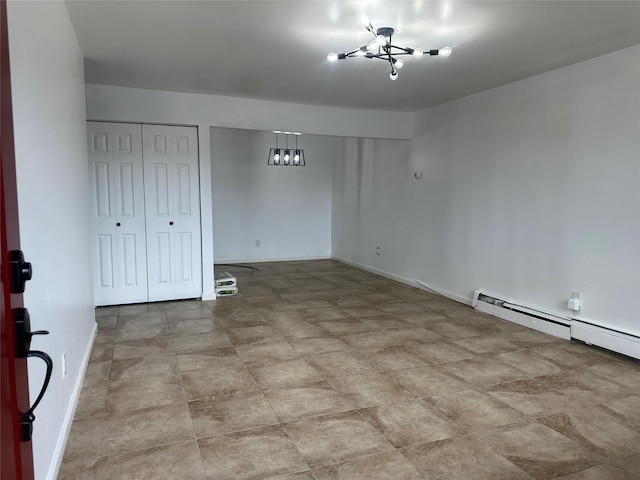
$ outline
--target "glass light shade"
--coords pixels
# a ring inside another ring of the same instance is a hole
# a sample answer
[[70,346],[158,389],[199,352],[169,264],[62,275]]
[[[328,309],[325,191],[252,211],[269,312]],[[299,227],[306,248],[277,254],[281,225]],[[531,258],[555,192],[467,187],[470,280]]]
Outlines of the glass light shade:
[[377,35],[376,38],[376,43],[377,41],[378,45],[383,46],[387,45],[388,42],[386,37],[382,35]]
[[390,79],[393,81],[397,80],[398,76],[398,73],[394,71],[390,73]]
[[439,55],[445,57],[447,57],[451,55],[452,49],[449,47],[443,47],[443,48],[439,50]]
[[404,61],[401,59],[395,59],[394,64],[394,65],[397,69],[401,69],[404,65]]
[[284,159],[285,163],[288,163],[290,158],[290,154],[289,150],[285,150],[284,155]]
[[369,51],[373,51],[378,48],[380,46],[376,39],[367,45],[366,48]]
[[416,48],[413,53],[413,56],[417,58],[419,58],[423,56],[423,50],[419,48]]
[[299,162],[300,154],[299,156],[299,152],[297,149],[294,155],[294,162],[297,163]]
[[327,60],[331,62],[333,62],[337,61],[338,57],[337,53],[333,52],[330,52],[327,56]]

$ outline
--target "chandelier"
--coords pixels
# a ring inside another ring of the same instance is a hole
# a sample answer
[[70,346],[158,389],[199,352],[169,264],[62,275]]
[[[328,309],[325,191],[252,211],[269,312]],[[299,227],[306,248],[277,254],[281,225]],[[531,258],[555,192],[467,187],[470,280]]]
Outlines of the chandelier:
[[[374,29],[368,17],[364,16],[359,20],[364,28],[372,34],[374,38],[371,42],[352,51],[347,53],[336,53],[332,52],[327,55],[327,59],[331,62],[348,58],[357,57],[372,59],[380,59],[389,63],[391,69],[390,76],[390,80],[397,80],[398,76],[397,70],[401,69],[404,65],[404,61],[400,58],[395,58],[404,55],[411,55],[416,58],[422,57],[425,52],[419,48],[400,47],[392,44],[392,37],[395,32],[393,28],[389,27],[382,27],[375,30]],[[439,55],[447,58],[451,53],[451,47],[445,47],[440,49],[432,49],[427,52],[430,56],[435,56]]]
[[[298,137],[302,134],[298,133],[274,131],[275,137],[275,147],[270,149],[267,164],[273,166],[306,166],[305,161],[304,150],[298,147]],[[281,149],[278,143],[278,137],[281,133],[285,135],[285,148]],[[288,138],[291,134],[295,137],[295,148],[289,148],[288,142]]]

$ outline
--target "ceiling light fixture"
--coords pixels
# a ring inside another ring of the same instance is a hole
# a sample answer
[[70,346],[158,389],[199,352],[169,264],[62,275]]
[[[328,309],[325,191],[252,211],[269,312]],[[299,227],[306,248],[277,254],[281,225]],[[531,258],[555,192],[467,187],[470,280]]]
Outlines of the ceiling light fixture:
[[[275,137],[276,137],[275,148],[270,148],[267,165],[276,166],[306,166],[305,161],[304,150],[298,147],[298,137],[302,134],[288,132],[274,131]],[[285,135],[285,148],[281,149],[278,144],[278,135],[283,134]],[[289,135],[295,135],[295,148],[290,149],[288,145],[288,139]]]
[[[331,62],[353,57],[358,57],[372,59],[377,58],[388,62],[391,68],[390,79],[395,81],[398,77],[398,70],[402,68],[404,64],[403,60],[395,57],[402,55],[411,55],[416,58],[422,57],[425,52],[419,48],[400,47],[392,44],[392,37],[395,32],[393,28],[389,27],[382,27],[375,30],[367,16],[362,16],[360,21],[364,28],[372,34],[374,38],[371,42],[353,51],[346,53],[338,53],[332,52],[327,55],[327,60]],[[440,49],[432,49],[427,52],[430,56],[439,56],[447,57],[451,55],[451,47],[445,47]]]

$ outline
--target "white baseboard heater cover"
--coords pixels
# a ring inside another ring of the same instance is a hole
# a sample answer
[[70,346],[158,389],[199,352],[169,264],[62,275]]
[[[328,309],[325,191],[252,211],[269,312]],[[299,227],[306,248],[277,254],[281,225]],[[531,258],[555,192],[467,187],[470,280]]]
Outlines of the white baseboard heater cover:
[[640,341],[639,337],[589,323],[581,320],[564,317],[532,308],[512,303],[495,295],[484,292],[480,290],[475,290],[472,302],[472,307],[480,311],[499,317],[517,324],[568,340],[574,339],[635,358],[640,359]]
[[578,320],[573,320],[571,326],[571,337],[575,339],[632,357],[640,360],[640,338],[613,330],[594,325]]
[[491,294],[476,290],[473,297],[472,303],[472,307],[478,310],[520,325],[540,331],[544,333],[568,340],[571,340],[571,320],[534,309],[511,303],[504,299]]

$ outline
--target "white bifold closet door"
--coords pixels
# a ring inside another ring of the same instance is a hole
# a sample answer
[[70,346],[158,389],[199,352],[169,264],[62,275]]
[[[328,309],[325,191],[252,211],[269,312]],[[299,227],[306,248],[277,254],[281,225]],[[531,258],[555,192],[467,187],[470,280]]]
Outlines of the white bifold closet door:
[[202,292],[201,259],[201,243],[197,131],[195,127],[181,127],[157,125],[142,125],[147,248],[148,292],[150,301],[199,297]]
[[146,255],[144,195],[141,186],[143,182],[142,147],[141,129],[139,125],[93,122],[88,122],[88,148],[93,196],[92,203],[92,214],[94,222],[93,261],[94,294],[96,305],[107,305],[125,303],[146,302],[148,297]]
[[201,258],[201,241],[197,131],[195,127],[154,126],[150,125],[88,122],[88,148],[92,182],[94,231],[93,247],[94,299],[97,306],[200,297],[202,293]]

